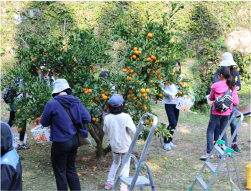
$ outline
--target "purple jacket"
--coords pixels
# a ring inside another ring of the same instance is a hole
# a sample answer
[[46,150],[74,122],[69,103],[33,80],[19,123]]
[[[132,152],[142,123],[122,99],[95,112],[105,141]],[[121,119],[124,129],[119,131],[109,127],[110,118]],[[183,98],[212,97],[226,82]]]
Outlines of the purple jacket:
[[88,131],[84,125],[82,124],[87,124],[91,122],[91,116],[84,106],[83,106],[81,101],[77,98],[74,97],[70,95],[59,95],[54,97],[54,100],[48,101],[44,109],[42,117],[40,121],[41,123],[44,127],[50,126],[51,129],[50,140],[56,142],[64,142],[70,140],[77,132],[70,117],[63,107],[62,105],[64,105],[64,107],[68,108],[70,112],[71,113],[75,123],[80,127],[80,131],[83,136],[88,137]]

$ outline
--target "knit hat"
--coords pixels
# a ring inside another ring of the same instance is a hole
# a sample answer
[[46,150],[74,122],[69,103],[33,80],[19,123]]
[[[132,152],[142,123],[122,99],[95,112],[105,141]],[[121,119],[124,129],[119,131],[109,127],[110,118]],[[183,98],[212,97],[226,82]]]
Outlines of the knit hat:
[[65,79],[57,79],[53,84],[53,90],[52,95],[58,93],[59,93],[67,89],[71,89],[68,83]]
[[232,54],[228,52],[225,52],[222,57],[222,62],[218,65],[221,66],[235,66],[238,65],[234,62]]
[[109,100],[109,102],[110,106],[114,107],[118,107],[122,105],[124,101],[123,96],[119,94],[113,94]]

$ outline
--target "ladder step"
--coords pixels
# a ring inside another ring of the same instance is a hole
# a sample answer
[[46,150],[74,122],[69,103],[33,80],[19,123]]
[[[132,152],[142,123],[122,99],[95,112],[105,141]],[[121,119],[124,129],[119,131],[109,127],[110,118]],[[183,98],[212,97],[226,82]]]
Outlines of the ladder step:
[[206,165],[211,171],[212,172],[214,173],[216,169],[215,168],[210,162],[205,162]]
[[225,144],[226,142],[222,140],[218,140],[217,143],[218,144]]
[[204,190],[206,190],[207,189],[207,185],[203,180],[201,177],[196,177],[196,179]]
[[[143,176],[139,176],[136,182],[135,187],[148,186],[150,186],[150,183],[149,179]],[[133,177],[121,177],[121,181],[128,185],[129,186],[130,186],[133,179]]]
[[214,147],[216,150],[221,156],[224,155],[224,151],[217,145],[214,146]]
[[227,148],[226,151],[228,153],[234,153],[234,150],[229,148]]

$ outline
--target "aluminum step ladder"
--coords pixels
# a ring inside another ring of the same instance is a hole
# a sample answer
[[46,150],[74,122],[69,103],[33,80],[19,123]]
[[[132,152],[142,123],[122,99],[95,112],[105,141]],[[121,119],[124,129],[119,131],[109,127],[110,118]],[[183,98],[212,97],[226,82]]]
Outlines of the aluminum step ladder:
[[[126,162],[123,162],[122,166],[120,170],[117,178],[114,184],[112,191],[115,191],[121,182],[125,183],[129,188],[129,191],[132,191],[135,187],[139,187],[141,191],[144,191],[143,187],[146,186],[151,186],[152,191],[155,191],[155,188],[150,168],[144,161],[146,155],[156,128],[157,126],[157,117],[151,114],[147,113],[146,113],[141,118],[135,134],[131,144],[127,153],[124,160],[127,161],[131,159],[129,158],[134,158],[135,166],[136,170],[133,177],[122,177],[122,176]],[[132,151],[135,145],[140,133],[145,121],[148,116],[153,117],[153,124],[150,131],[140,158],[138,162],[137,158],[132,154]],[[140,176],[140,171],[143,164],[145,166],[147,170],[148,178],[144,176]]]
[[[189,190],[193,190],[193,188],[196,182],[198,182],[201,187],[205,190],[211,190],[211,186],[213,182],[214,179],[219,172],[227,172],[228,174],[231,186],[231,191],[234,191],[234,186],[238,191],[242,191],[242,188],[240,179],[239,175],[235,158],[234,151],[235,150],[231,149],[231,145],[235,136],[236,136],[239,128],[240,127],[244,117],[242,113],[238,111],[236,111],[232,116],[228,122],[227,124],[214,147],[206,161],[205,161],[203,166],[196,177],[192,185],[189,189]],[[233,119],[237,114],[238,113],[239,113],[241,117],[239,122],[228,144],[226,145],[225,141],[221,140]],[[205,183],[201,176],[200,176],[203,171],[206,166],[212,173],[213,174],[208,184]],[[221,158],[219,162],[213,161],[210,159],[213,154],[216,151],[220,156],[221,154]],[[235,185],[231,177],[231,172],[236,172],[239,188]],[[234,166],[234,170],[230,170],[229,162],[229,158],[228,157],[232,158]],[[226,163],[226,167],[222,166],[223,163]],[[216,167],[211,163],[216,163],[217,165]],[[219,146],[220,143],[223,146]]]

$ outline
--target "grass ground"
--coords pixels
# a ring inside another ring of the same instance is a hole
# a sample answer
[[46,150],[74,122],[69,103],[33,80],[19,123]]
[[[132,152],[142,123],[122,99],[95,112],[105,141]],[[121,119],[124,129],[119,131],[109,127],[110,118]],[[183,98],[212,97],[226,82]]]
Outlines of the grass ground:
[[[170,151],[163,150],[162,143],[158,137],[154,137],[151,143],[150,147],[146,156],[145,161],[150,167],[152,172],[155,185],[157,190],[188,190],[203,164],[198,158],[205,153],[206,145],[206,131],[209,117],[201,114],[191,113],[180,113],[179,122],[174,137],[173,141],[178,147]],[[50,158],[50,151],[51,143],[41,144],[36,144],[30,131],[33,125],[28,125],[28,136],[27,143],[32,149],[18,151],[21,160],[23,171],[23,190],[56,190],[56,186]],[[95,143],[92,138],[92,145],[80,147],[78,153],[76,161],[76,166],[77,170],[80,175],[82,190],[103,190],[112,161],[112,154],[110,153],[104,158],[97,160],[95,157]],[[243,190],[246,186],[246,165],[250,163],[250,118],[245,118],[239,130],[238,143],[242,153],[236,153],[237,166],[240,174]],[[229,190],[230,186],[227,173],[221,173],[216,177],[211,190]],[[158,115],[158,121],[169,124],[163,106],[158,105],[154,105],[153,108]],[[133,154],[139,158],[143,149],[145,142],[139,140],[133,152]],[[1,120],[8,121],[9,114],[6,110],[7,105],[2,100],[1,105]],[[202,176],[207,180],[212,174],[205,169]],[[131,166],[131,176],[135,169],[132,161]],[[142,168],[141,175],[146,175],[146,169]],[[237,183],[236,175],[232,173],[234,182]],[[197,183],[194,190],[201,190]],[[230,129],[226,133],[230,135]],[[104,143],[108,144],[107,138]],[[163,159],[167,156],[167,160]]]

